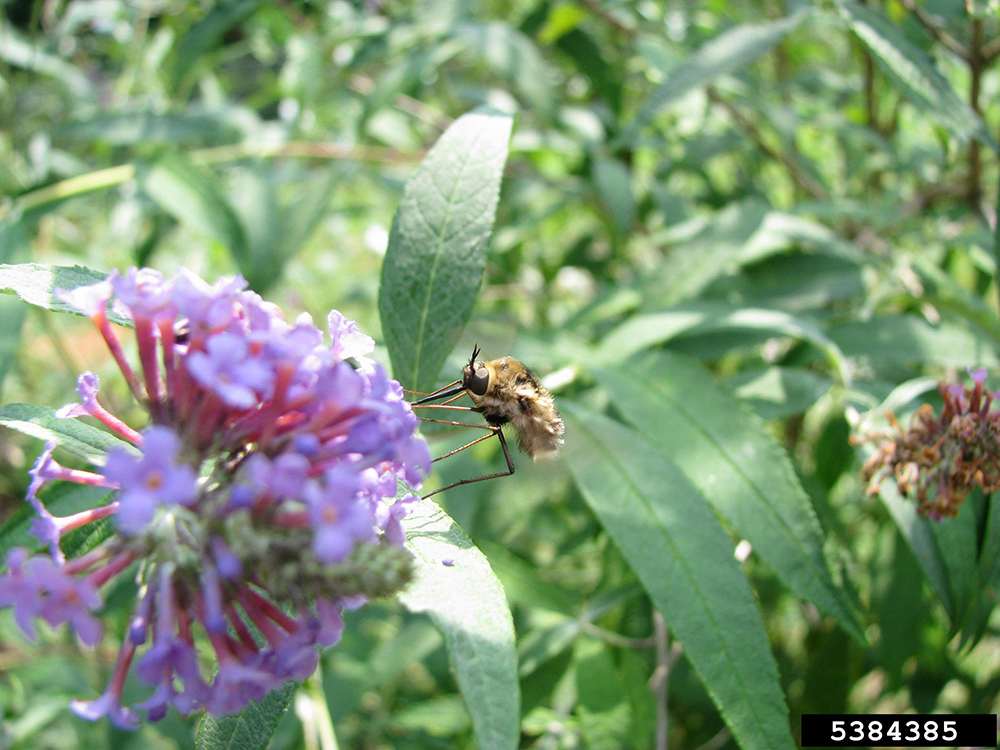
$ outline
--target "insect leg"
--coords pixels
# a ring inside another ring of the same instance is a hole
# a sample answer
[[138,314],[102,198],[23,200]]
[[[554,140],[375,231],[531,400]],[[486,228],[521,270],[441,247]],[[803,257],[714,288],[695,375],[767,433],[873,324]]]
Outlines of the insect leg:
[[494,473],[476,478],[460,480],[422,496],[425,499],[439,493],[457,486],[474,483],[500,477],[509,476],[515,474],[515,469],[501,426],[497,425],[483,426],[492,433],[481,437],[464,446],[441,457],[444,458],[477,443],[490,438],[494,434],[498,437],[502,448],[507,465],[507,471]]

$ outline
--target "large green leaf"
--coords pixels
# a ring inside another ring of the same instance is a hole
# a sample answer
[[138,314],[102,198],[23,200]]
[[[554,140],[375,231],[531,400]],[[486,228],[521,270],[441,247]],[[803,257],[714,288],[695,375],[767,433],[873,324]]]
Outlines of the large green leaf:
[[268,745],[280,720],[288,709],[299,683],[291,681],[280,689],[272,692],[258,702],[251,702],[237,714],[218,717],[206,715],[200,724],[195,740],[195,745],[198,750],[264,750]]
[[244,231],[247,247],[246,256],[240,264],[240,270],[252,288],[259,293],[265,294],[268,288],[279,281],[286,263],[299,251],[326,213],[330,198],[338,184],[343,180],[344,170],[335,164],[314,179],[300,185],[293,201],[285,206],[280,199],[281,176],[270,163],[262,162],[245,169],[236,170],[230,192],[231,203],[238,216]]
[[456,25],[453,34],[468,43],[468,54],[477,55],[487,63],[492,74],[503,77],[509,84],[514,93],[535,111],[548,116],[554,109],[558,101],[553,85],[555,78],[534,40],[506,22],[475,23],[467,22]]
[[744,264],[759,257],[760,253],[751,239],[761,231],[768,212],[768,205],[758,197],[731,204],[711,217],[697,234],[673,245],[646,289],[649,299],[655,300],[661,306],[673,305],[694,298],[712,281],[720,276],[734,273]]
[[985,633],[991,616],[1000,600],[1000,504],[995,495],[988,499],[988,510],[985,520],[978,558],[975,591],[975,597],[963,627],[963,645],[970,643],[975,644]]
[[692,90],[709,84],[722,75],[740,71],[768,52],[790,32],[798,26],[806,16],[806,12],[798,12],[786,18],[771,23],[758,25],[746,24],[727,30],[705,44],[688,57],[687,61],[669,72],[666,80],[649,96],[623,137],[626,142],[633,140],[640,128],[649,122],[659,113]]
[[952,601],[955,609],[952,631],[957,632],[964,622],[977,595],[978,567],[978,556],[981,533],[981,523],[985,507],[985,500],[979,491],[969,493],[961,505],[957,516],[938,521],[930,520],[929,526],[939,552],[947,578]]
[[58,136],[74,141],[87,142],[101,142],[114,145],[133,145],[144,142],[167,143],[216,143],[234,139],[239,134],[234,123],[226,120],[225,113],[190,111],[159,113],[146,110],[127,112],[112,112],[100,111],[89,117],[72,121],[59,129]]
[[[62,82],[68,91],[72,92],[74,96],[84,100],[92,99],[95,92],[95,84],[84,70],[44,50],[38,45],[23,38],[11,22],[6,21],[0,32],[0,60],[11,66],[28,70],[52,77]],[[55,45],[57,35],[41,35]]]
[[840,348],[846,356],[867,358],[873,367],[885,367],[889,365],[938,365],[948,367],[985,366],[994,367],[999,363],[994,342],[977,336],[967,328],[945,321],[933,325],[917,315],[893,315],[853,322],[830,330],[826,333]]
[[752,590],[733,555],[733,546],[701,494],[663,453],[639,433],[605,417],[570,404],[565,406],[568,440],[565,455],[582,494],[634,570],[694,666],[741,747],[774,750],[794,747],[775,660],[769,649]]
[[930,57],[923,51],[907,40],[902,31],[880,13],[852,0],[837,0],[837,7],[851,29],[866,46],[879,64],[902,88],[908,98],[924,114],[941,124],[962,141],[977,139],[1000,154],[1000,147],[991,136],[982,120],[968,104],[960,98],[946,78],[938,71]]
[[840,349],[834,341],[809,322],[777,310],[732,307],[728,304],[696,302],[662,311],[636,315],[627,319],[604,338],[594,355],[596,362],[619,362],[636,353],[665,343],[682,335],[691,336],[719,331],[746,330],[761,331],[803,340],[817,347],[837,373],[841,383],[848,383],[850,369]]
[[[12,265],[0,264],[0,292],[13,294],[29,304],[53,311],[80,314],[78,310],[57,299],[54,293],[57,289],[69,290],[99,282],[107,277],[106,273],[79,266],[51,266],[33,263],[25,263]],[[133,322],[110,307],[108,311],[108,319],[120,325],[131,327]]]
[[248,262],[247,243],[243,226],[234,210],[211,175],[178,154],[168,154],[139,174],[141,187],[162,209],[196,231],[203,233],[225,245],[240,267]]
[[396,377],[406,388],[431,391],[447,355],[454,347],[469,317],[482,280],[488,239],[492,230],[512,124],[512,115],[484,108],[460,117],[437,142],[406,187],[390,233],[389,243],[383,267],[379,303],[382,328]]
[[224,35],[248,18],[261,4],[261,0],[232,0],[215,4],[196,21],[188,26],[176,46],[176,55],[173,62],[173,76],[175,86],[179,86],[196,68],[202,58],[217,48]]
[[618,368],[594,369],[594,374],[625,418],[659,447],[662,455],[673,461],[732,526],[751,543],[757,554],[797,595],[812,602],[860,642],[865,640],[852,605],[833,579],[823,549],[823,536],[819,521],[786,453],[781,449],[758,416],[741,401],[717,385],[703,368],[683,357],[664,352],[651,352]]
[[[29,309],[18,300],[11,298],[0,298],[0,392],[2,392],[3,384],[9,371],[15,366],[20,348],[22,327]],[[30,257],[30,239],[35,227],[35,222],[23,217],[12,220],[9,216],[0,221],[0,262],[7,263],[18,262]]]
[[[45,506],[53,515],[66,516],[106,504],[114,490],[67,482],[55,482],[47,486],[41,491],[40,496]],[[32,524],[38,518],[34,508],[28,503],[24,501],[0,527],[0,559],[6,559],[6,554],[11,548],[20,547],[35,549],[41,547],[41,542],[32,532]]]
[[28,310],[23,304],[12,298],[0,298],[0,393],[7,375],[16,362],[20,348],[22,326]]
[[46,406],[14,403],[0,407],[0,424],[37,438],[44,440],[54,440],[57,445],[92,464],[103,465],[108,451],[114,448],[121,448],[134,451],[135,447],[108,432],[74,418],[63,418],[55,416],[55,410]]
[[627,165],[622,161],[596,152],[592,155],[591,176],[594,186],[601,201],[607,210],[617,232],[623,236],[629,233],[635,220],[637,209],[631,186],[631,174]]
[[443,635],[456,677],[470,715],[480,750],[511,750],[519,745],[519,686],[513,622],[503,589],[486,559],[461,528],[434,503],[425,498],[403,522],[407,535],[407,547],[415,555],[416,579],[399,597],[410,611],[427,613]]

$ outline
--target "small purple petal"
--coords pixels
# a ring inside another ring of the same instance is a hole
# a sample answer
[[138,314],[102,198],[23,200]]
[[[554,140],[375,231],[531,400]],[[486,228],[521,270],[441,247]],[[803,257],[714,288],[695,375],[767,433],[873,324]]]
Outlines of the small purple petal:
[[360,331],[356,323],[348,319],[337,310],[331,310],[328,316],[328,327],[332,340],[331,350],[337,359],[345,359],[350,358],[361,359],[374,350],[375,346],[374,340]]

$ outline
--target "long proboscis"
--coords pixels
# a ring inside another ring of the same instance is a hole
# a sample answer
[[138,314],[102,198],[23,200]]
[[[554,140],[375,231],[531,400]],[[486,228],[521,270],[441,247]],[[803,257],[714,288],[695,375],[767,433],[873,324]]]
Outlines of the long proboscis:
[[457,380],[420,399],[412,402],[413,406],[429,403],[433,401],[442,400],[461,393],[465,391],[464,385],[462,385],[462,381]]

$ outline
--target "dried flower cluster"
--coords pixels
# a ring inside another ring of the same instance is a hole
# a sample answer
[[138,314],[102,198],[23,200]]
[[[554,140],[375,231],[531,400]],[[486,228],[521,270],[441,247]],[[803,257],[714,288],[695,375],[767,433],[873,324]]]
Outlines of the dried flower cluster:
[[866,462],[861,474],[873,493],[877,491],[881,480],[888,475],[894,477],[902,494],[916,500],[920,514],[936,519],[955,516],[966,495],[977,485],[986,494],[1000,489],[1000,412],[990,410],[995,395],[983,389],[987,371],[981,368],[970,373],[974,383],[972,389],[959,383],[941,383],[938,389],[945,403],[939,415],[926,403],[914,414],[910,428],[905,430],[890,413],[891,433],[875,436],[879,444],[875,454]]
[[[84,644],[92,645],[101,637],[101,589],[121,574],[135,574],[139,590],[130,625],[107,690],[97,700],[73,702],[77,714],[93,720],[105,715],[119,727],[136,728],[139,716],[122,703],[123,686],[133,659],[137,676],[156,690],[139,706],[152,721],[163,717],[170,705],[186,714],[201,707],[216,715],[234,712],[292,679],[305,679],[318,663],[317,647],[335,643],[343,630],[342,609],[400,590],[412,573],[400,522],[417,496],[396,497],[399,479],[416,488],[431,461],[401,387],[367,356],[375,344],[336,310],[329,315],[330,345],[305,314],[291,324],[236,277],[209,284],[185,270],[166,280],[157,271],[134,269],[94,285],[60,293],[61,299],[94,320],[137,400],[149,410],[150,426],[138,433],[99,404],[97,376],[87,373],[79,378],[80,403],[62,408],[59,417],[94,417],[122,441],[96,472],[72,469],[55,462],[51,443],[33,466],[27,499],[39,513],[32,530],[49,548],[48,556],[13,549],[0,582],[0,606],[13,606],[18,624],[32,638],[38,616],[53,626],[69,621]],[[109,504],[66,517],[53,516],[39,497],[42,486],[57,480],[109,488]],[[96,547],[67,561],[59,545],[66,532],[110,516],[114,532]],[[133,370],[106,315],[111,298],[134,322],[140,370]]]

